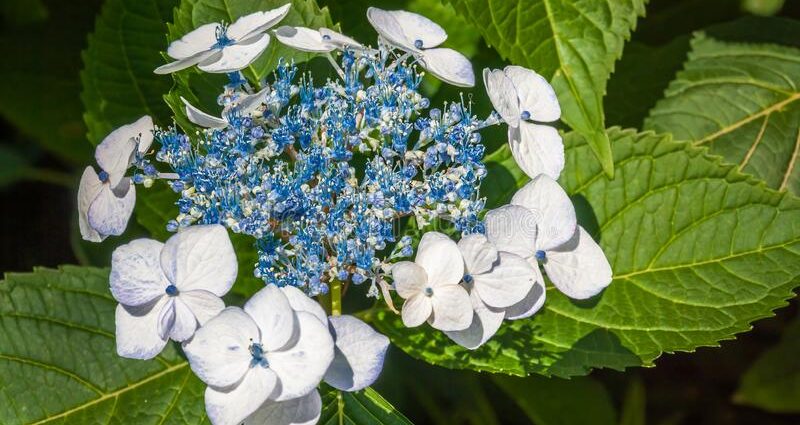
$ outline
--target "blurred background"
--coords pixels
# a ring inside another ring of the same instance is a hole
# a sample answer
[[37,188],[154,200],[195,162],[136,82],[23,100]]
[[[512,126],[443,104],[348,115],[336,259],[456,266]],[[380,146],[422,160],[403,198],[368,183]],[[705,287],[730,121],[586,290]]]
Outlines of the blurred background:
[[[561,410],[584,410],[586,423],[612,414],[620,424],[800,424],[800,401],[793,408],[775,407],[772,412],[748,406],[737,394],[744,374],[757,361],[784,361],[800,370],[800,349],[772,349],[782,338],[800,338],[796,301],[773,317],[756,322],[754,330],[716,348],[701,348],[697,352],[663,355],[652,369],[639,368],[624,372],[600,370],[588,377],[567,381],[540,377],[498,378],[483,374],[442,369],[414,360],[397,350],[390,351],[387,367],[376,387],[385,398],[417,424],[562,424]],[[0,271],[28,271],[37,266],[54,267],[62,263],[107,266],[112,248],[123,242],[118,239],[94,246],[83,243],[78,235],[75,202],[78,178],[84,166],[91,163],[92,147],[87,140],[83,114],[81,71],[83,64],[81,53],[103,7],[103,1],[0,0],[0,196]],[[800,0],[652,0],[609,84],[607,124],[637,127],[684,61],[690,32],[739,19],[762,15],[800,18]],[[407,8],[430,16],[450,30],[450,43],[472,58],[477,68],[504,63],[449,7],[429,0],[392,0],[371,2],[383,8]],[[321,0],[345,32],[367,41],[364,14],[367,2]],[[433,100],[452,98],[457,91],[428,81],[426,89]],[[625,90],[632,77],[648,79],[648,86],[633,93]],[[145,233],[134,226],[123,238],[129,239]],[[786,382],[800,394],[800,381]],[[481,99],[476,99],[478,107],[489,108]],[[614,405],[616,412],[601,407],[607,404]],[[504,134],[484,140],[504,140]]]

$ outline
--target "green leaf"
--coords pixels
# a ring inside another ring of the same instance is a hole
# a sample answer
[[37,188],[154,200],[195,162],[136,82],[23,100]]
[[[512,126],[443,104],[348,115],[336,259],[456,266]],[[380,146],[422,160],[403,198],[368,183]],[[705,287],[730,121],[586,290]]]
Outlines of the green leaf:
[[78,78],[80,63],[79,51],[83,48],[87,34],[91,29],[98,1],[85,1],[79,8],[69,2],[48,2],[48,9],[41,9],[42,5],[38,2],[16,0],[3,3],[2,9],[9,14],[30,13],[27,17],[19,16],[25,25],[4,24],[0,29],[0,50],[5,58],[0,61],[0,116],[19,129],[22,134],[29,137],[60,158],[75,164],[88,162],[92,156],[91,146],[85,142],[85,129],[81,116],[82,107],[79,100],[80,84]]
[[774,413],[800,413],[800,359],[800,318],[797,318],[787,327],[781,340],[777,345],[764,352],[743,375],[739,388],[734,397],[735,402],[760,408]]
[[[669,136],[611,129],[608,133],[613,145],[617,177],[608,180],[584,138],[572,133],[565,136],[567,163],[561,181],[575,203],[580,223],[598,239],[614,270],[614,281],[601,295],[583,302],[572,301],[549,286],[544,309],[531,319],[506,322],[497,335],[481,348],[472,352],[455,345],[442,333],[425,326],[407,330],[395,314],[382,310],[375,313],[374,323],[393,343],[414,357],[449,368],[464,368],[517,375],[537,373],[567,376],[584,374],[593,368],[623,369],[630,366],[649,365],[664,352],[691,351],[701,346],[712,346],[750,328],[752,321],[769,316],[773,310],[785,304],[800,280],[800,200],[775,192],[702,150],[684,142],[672,141]],[[497,181],[491,171],[484,185],[509,197],[519,183],[512,177]],[[509,161],[493,166],[509,168],[508,175],[520,174]]]
[[90,35],[87,48],[83,53],[84,68],[81,74],[83,89],[81,97],[86,110],[84,117],[90,142],[97,144],[116,127],[130,122],[145,114],[150,115],[159,123],[170,124],[169,109],[162,101],[162,96],[169,91],[172,84],[169,78],[154,74],[153,70],[163,62],[159,52],[166,47],[164,35],[167,29],[166,23],[172,17],[172,10],[177,4],[177,0],[107,0],[103,8],[102,13],[97,20],[94,33]]
[[[677,139],[688,140],[699,146],[707,146],[712,153],[721,155],[744,171],[763,179],[771,187],[800,194],[800,163],[796,160],[800,153],[800,49],[772,44],[748,44],[721,41],[706,33],[697,33],[691,42],[692,48],[684,68],[666,90],[666,97],[656,104],[645,123],[645,128],[663,132],[671,132]],[[800,29],[800,22],[792,24],[796,34]]]
[[581,377],[568,380],[535,376],[522,378],[494,375],[494,381],[509,397],[515,401],[532,422],[538,425],[577,425],[582,424],[613,425],[617,423],[617,416],[608,392],[602,384],[588,377]]
[[356,392],[344,392],[335,390],[325,385],[322,400],[323,405],[319,425],[361,425],[365,424],[386,425],[411,425],[410,421],[398,411],[378,393],[371,388]]
[[203,399],[204,384],[195,377],[175,346],[169,345],[161,355],[152,361],[139,361],[120,358],[116,353],[114,315],[116,303],[108,291],[108,270],[82,267],[66,266],[58,270],[38,269],[32,273],[7,274],[5,280],[0,282],[0,424],[34,424],[47,423],[70,424],[106,423],[165,424],[206,423]]
[[8,186],[25,176],[26,171],[29,167],[28,159],[27,159],[17,151],[6,146],[0,145],[0,189]]
[[[320,8],[314,0],[244,0],[232,2],[225,0],[181,0],[179,7],[175,10],[174,23],[168,27],[171,41],[177,39],[203,24],[225,21],[229,23],[244,15],[258,11],[274,9],[288,3],[292,4],[289,14],[278,25],[302,26],[312,28],[327,27],[332,28],[333,24],[327,8]],[[315,56],[314,54],[301,52],[283,45],[273,37],[267,49],[243,72],[256,82],[265,77],[273,71],[277,65],[280,58],[289,61],[293,60],[297,63],[306,61]],[[179,75],[188,75],[196,71],[190,70],[179,73]]]
[[603,97],[606,92],[606,83],[614,68],[614,62],[622,55],[623,45],[635,26],[637,17],[644,14],[644,0],[607,1],[535,0],[524,4],[501,0],[448,0],[472,22],[487,42],[512,63],[533,69],[551,81],[561,103],[563,121],[579,133],[583,134],[608,175],[613,176],[613,158],[607,135],[603,107]]

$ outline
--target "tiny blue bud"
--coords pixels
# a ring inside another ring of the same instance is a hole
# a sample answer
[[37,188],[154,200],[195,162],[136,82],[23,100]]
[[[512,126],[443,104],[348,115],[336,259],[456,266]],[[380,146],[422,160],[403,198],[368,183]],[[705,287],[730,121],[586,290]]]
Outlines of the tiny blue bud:
[[109,178],[109,176],[107,172],[103,170],[101,170],[99,174],[98,172],[98,177],[100,181],[104,183],[108,182]]
[[144,180],[144,176],[142,174],[138,174],[138,173],[133,175],[132,180],[134,184],[142,184]]
[[546,254],[545,251],[541,250],[537,250],[535,254],[536,259],[541,262],[542,260],[543,262],[546,258]]
[[171,220],[167,223],[166,228],[166,230],[170,232],[175,232],[177,231],[179,226],[178,225],[177,221],[173,220]]
[[530,112],[526,111],[523,111],[521,114],[521,118],[522,120],[526,120],[530,119]]
[[469,283],[473,282],[474,279],[473,278],[470,274],[465,274],[463,278],[464,282]]
[[433,288],[429,287],[426,287],[424,290],[424,294],[428,297],[429,297],[433,296],[434,290],[433,292]]
[[171,284],[166,287],[165,291],[168,296],[173,297],[177,295],[178,295],[179,292],[177,287],[174,285]]
[[352,276],[352,282],[357,285],[359,285],[365,281],[366,280],[365,276],[360,273],[354,273]]
[[417,49],[421,49],[423,46],[423,41],[420,39],[418,39],[414,41],[414,44]]

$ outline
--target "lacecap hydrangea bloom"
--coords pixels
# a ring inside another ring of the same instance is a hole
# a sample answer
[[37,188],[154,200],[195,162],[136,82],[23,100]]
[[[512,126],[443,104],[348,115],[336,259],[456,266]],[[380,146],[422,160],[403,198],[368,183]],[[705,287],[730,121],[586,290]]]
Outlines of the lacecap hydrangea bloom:
[[[476,349],[492,337],[504,321],[528,318],[543,306],[546,294],[542,269],[557,288],[572,298],[590,298],[611,282],[611,270],[601,249],[578,224],[570,199],[556,181],[565,164],[559,131],[544,124],[559,119],[560,109],[553,88],[534,71],[514,66],[483,73],[495,111],[486,118],[477,117],[463,97],[436,108],[418,89],[426,73],[459,87],[472,87],[476,77],[468,59],[452,49],[440,47],[448,35],[439,25],[415,13],[369,8],[367,18],[379,34],[375,46],[365,44],[331,29],[278,26],[290,6],[243,16],[229,25],[214,23],[201,26],[170,45],[166,53],[176,61],[157,68],[155,73],[171,73],[195,66],[202,71],[229,74],[218,100],[222,112],[217,116],[183,99],[183,113],[195,128],[155,127],[149,116],[113,131],[97,148],[98,173],[87,167],[79,189],[80,227],[84,239],[98,241],[123,232],[133,210],[136,185],[166,184],[174,191],[179,214],[163,225],[175,234],[164,243],[148,239],[133,240],[113,253],[110,288],[117,302],[117,350],[122,357],[153,359],[171,339],[181,344],[192,369],[206,385],[206,409],[212,424],[265,423],[316,423],[322,406],[317,388],[322,381],[341,391],[359,391],[379,377],[389,340],[357,317],[341,314],[342,287],[364,285],[367,296],[381,298],[394,311],[393,296],[404,299],[400,314],[407,328],[429,324],[466,348]],[[480,129],[506,122],[511,150],[521,169],[533,179],[506,205],[487,212],[479,187],[487,174]],[[248,81],[240,70],[250,65],[274,40],[298,50],[320,54],[329,60],[337,76],[320,82],[283,59],[269,80]],[[242,271],[229,238],[230,232],[250,238],[259,257],[251,272],[266,285],[241,306],[225,306],[223,299]],[[442,231],[428,231],[418,239],[398,235],[397,228],[412,225],[424,230],[437,224]]]

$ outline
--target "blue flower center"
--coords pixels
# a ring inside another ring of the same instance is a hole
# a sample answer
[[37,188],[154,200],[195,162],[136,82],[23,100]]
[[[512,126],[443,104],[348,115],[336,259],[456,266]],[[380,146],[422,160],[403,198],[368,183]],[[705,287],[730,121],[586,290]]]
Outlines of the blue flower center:
[[522,120],[526,120],[530,119],[531,115],[529,111],[523,111],[521,114],[521,118]]
[[545,260],[546,260],[546,255],[545,251],[541,250],[537,250],[535,254],[535,258],[539,261],[541,262]]
[[251,366],[260,365],[264,367],[268,367],[269,365],[268,360],[264,357],[264,353],[263,346],[259,343],[253,343],[249,346],[249,350],[252,357]]
[[421,49],[423,46],[423,41],[420,39],[418,39],[414,41],[414,45],[417,49]]
[[98,177],[101,182],[106,183],[109,181],[109,175],[106,171],[102,170],[98,173]]
[[177,296],[179,292],[178,288],[174,285],[171,284],[167,286],[165,290],[166,294],[172,297]]
[[464,282],[468,283],[472,283],[474,279],[473,278],[470,274],[465,274],[463,278]]
[[235,40],[232,39],[227,36],[227,31],[228,27],[224,24],[220,24],[215,30],[216,42],[212,47],[213,48],[221,49],[222,48],[234,44]]
[[433,288],[429,287],[426,287],[424,290],[424,294],[428,297],[429,297],[433,296],[434,290],[433,292]]

